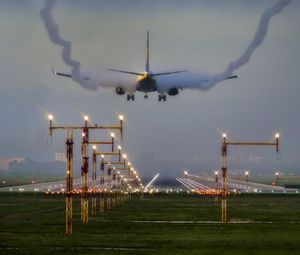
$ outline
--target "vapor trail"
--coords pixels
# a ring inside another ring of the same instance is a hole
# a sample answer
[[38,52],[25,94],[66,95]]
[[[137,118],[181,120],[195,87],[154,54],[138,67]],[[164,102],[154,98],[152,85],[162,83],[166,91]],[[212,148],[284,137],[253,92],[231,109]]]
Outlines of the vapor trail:
[[243,54],[236,60],[228,64],[227,68],[221,73],[216,75],[213,75],[209,81],[201,86],[201,89],[208,90],[219,82],[224,80],[228,77],[232,75],[234,71],[248,62],[256,48],[261,45],[264,40],[267,33],[270,19],[275,15],[281,12],[282,9],[290,3],[290,0],[279,0],[276,4],[269,9],[265,10],[260,19],[257,30],[252,41]]
[[93,90],[97,90],[97,86],[86,80],[80,75],[80,62],[75,60],[71,58],[72,47],[72,43],[62,38],[59,32],[59,27],[55,22],[52,16],[52,11],[54,8],[57,0],[46,0],[44,8],[41,9],[40,14],[41,19],[42,19],[50,40],[55,44],[61,46],[62,48],[61,56],[64,63],[70,67],[73,81],[78,83],[85,88]]
[[[193,81],[190,85],[188,81],[183,82],[187,85],[181,87],[189,87],[204,90],[208,90],[218,83],[224,80],[233,74],[235,70],[244,65],[249,61],[256,48],[262,44],[267,33],[270,20],[273,16],[281,12],[281,10],[289,4],[291,0],[280,0],[270,8],[264,11],[261,17],[255,34],[253,39],[242,55],[236,60],[230,63],[222,73],[210,76],[207,81],[196,84]],[[61,55],[64,62],[67,65],[71,68],[72,79],[86,89],[95,90],[100,86],[107,87],[113,85],[109,83],[106,84],[93,79],[87,80],[80,73],[80,62],[71,58],[72,47],[72,43],[62,38],[59,32],[59,28],[52,16],[52,12],[56,4],[56,0],[46,0],[44,8],[39,12],[47,32],[50,39],[53,43],[62,47],[62,51]]]

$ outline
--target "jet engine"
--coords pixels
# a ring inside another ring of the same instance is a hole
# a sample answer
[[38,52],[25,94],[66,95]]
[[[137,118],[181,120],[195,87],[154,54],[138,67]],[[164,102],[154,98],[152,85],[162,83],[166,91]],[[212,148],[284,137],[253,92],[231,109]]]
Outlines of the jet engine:
[[170,88],[167,92],[168,95],[173,96],[177,95],[179,92],[177,88]]
[[120,95],[124,95],[126,92],[124,88],[120,87],[116,87],[115,91],[116,93],[116,94]]

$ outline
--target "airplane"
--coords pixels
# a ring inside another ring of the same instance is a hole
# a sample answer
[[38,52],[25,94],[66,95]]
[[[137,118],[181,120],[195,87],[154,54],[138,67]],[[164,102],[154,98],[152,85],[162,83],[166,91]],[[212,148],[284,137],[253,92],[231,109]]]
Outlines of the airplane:
[[[182,86],[177,84],[171,85],[171,87],[167,86],[167,88],[160,88],[159,84],[156,77],[158,77],[187,72],[187,70],[182,70],[166,72],[154,73],[150,71],[149,58],[149,31],[147,31],[146,50],[146,58],[145,71],[140,72],[136,72],[124,70],[114,69],[107,69],[107,71],[115,72],[132,75],[136,76],[136,83],[133,90],[128,91],[125,87],[116,84],[115,90],[116,94],[121,95],[127,94],[127,101],[135,101],[135,96],[134,92],[136,91],[144,93],[144,98],[148,100],[148,93],[158,91],[158,101],[166,101],[166,93],[170,96],[174,96],[179,94],[179,90],[183,90],[187,86]],[[72,78],[71,74],[62,73],[60,72],[56,72],[52,67],[52,71],[55,75]],[[238,78],[240,75],[233,75],[226,78],[224,80]],[[210,81],[208,79],[204,79],[198,82],[202,82],[201,83]],[[90,78],[83,77],[84,80],[88,81]]]

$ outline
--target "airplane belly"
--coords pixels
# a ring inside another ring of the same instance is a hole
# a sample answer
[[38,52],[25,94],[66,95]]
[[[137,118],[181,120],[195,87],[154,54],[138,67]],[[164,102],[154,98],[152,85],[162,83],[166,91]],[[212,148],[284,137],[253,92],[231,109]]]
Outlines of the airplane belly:
[[153,79],[151,78],[147,78],[139,81],[137,86],[137,90],[143,92],[152,92],[157,90],[156,83],[157,82]]

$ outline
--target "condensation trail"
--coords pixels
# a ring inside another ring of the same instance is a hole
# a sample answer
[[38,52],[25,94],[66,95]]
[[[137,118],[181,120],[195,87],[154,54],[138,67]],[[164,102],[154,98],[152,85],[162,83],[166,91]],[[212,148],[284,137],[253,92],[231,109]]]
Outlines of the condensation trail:
[[242,55],[236,60],[228,64],[227,68],[221,73],[216,75],[213,75],[209,81],[201,85],[201,89],[205,90],[209,89],[215,85],[219,82],[224,80],[228,77],[232,75],[235,70],[244,65],[249,61],[252,55],[256,48],[262,44],[268,31],[269,22],[272,17],[277,14],[281,12],[282,9],[290,3],[290,0],[280,0],[273,6],[269,9],[265,10],[261,17],[255,34],[253,39]]
[[71,55],[72,51],[72,43],[62,38],[59,31],[59,26],[55,22],[52,16],[52,11],[54,8],[57,0],[45,0],[45,6],[41,9],[40,14],[41,19],[42,19],[50,40],[55,44],[62,47],[61,57],[65,64],[69,66],[71,69],[72,80],[78,83],[85,88],[91,90],[95,90],[98,88],[93,83],[86,80],[80,75],[80,62],[73,59]]
[[[191,86],[187,85],[186,87],[192,87],[196,89],[207,90],[211,88],[217,84],[233,74],[235,70],[244,65],[249,61],[256,48],[260,46],[263,42],[265,38],[267,33],[270,20],[273,16],[281,12],[281,10],[289,4],[291,0],[280,0],[270,8],[264,11],[261,17],[254,37],[249,45],[241,56],[236,60],[228,64],[225,70],[221,73],[216,75],[211,75],[207,82],[202,82],[199,84],[195,84]],[[101,86],[100,82],[90,80],[86,80],[83,76],[80,75],[80,62],[75,60],[71,58],[72,47],[72,43],[62,38],[59,32],[59,26],[55,22],[52,16],[52,11],[54,8],[57,0],[46,0],[44,8],[40,10],[40,15],[44,23],[47,32],[50,39],[53,43],[62,47],[62,51],[61,55],[64,62],[67,65],[71,68],[72,79],[83,87],[87,89],[93,90],[97,90],[97,86]]]

